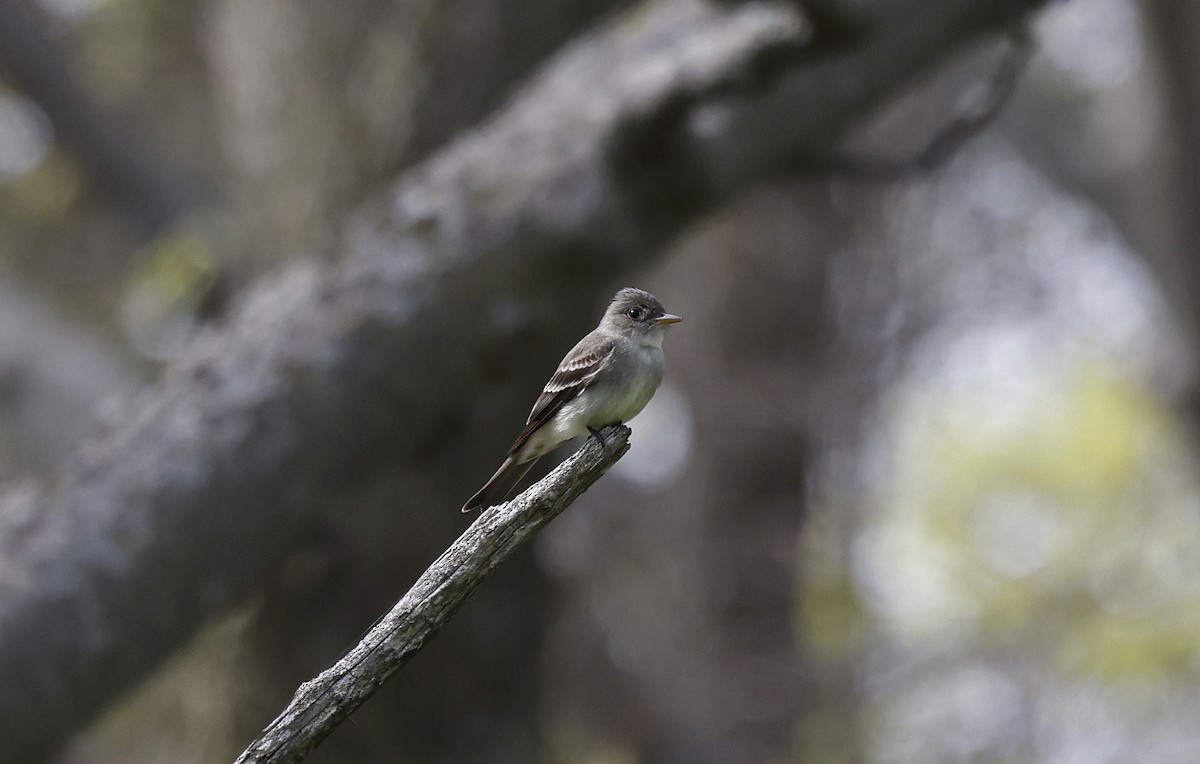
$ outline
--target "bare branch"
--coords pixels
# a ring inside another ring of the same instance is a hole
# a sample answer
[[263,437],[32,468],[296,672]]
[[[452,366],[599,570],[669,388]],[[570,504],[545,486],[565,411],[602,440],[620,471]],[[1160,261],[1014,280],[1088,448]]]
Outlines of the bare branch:
[[314,679],[301,685],[289,705],[237,759],[238,764],[282,764],[300,761],[389,678],[438,633],[488,575],[518,547],[571,504],[629,449],[629,428],[618,426],[602,430],[603,445],[589,436],[583,447],[546,477],[513,500],[485,511],[420,577],[404,597],[344,657]]
[[997,118],[1012,96],[1027,67],[1033,51],[1033,42],[1027,24],[1022,23],[1010,34],[1011,46],[993,73],[984,84],[981,98],[948,121],[928,139],[924,146],[909,156],[901,157],[834,156],[813,161],[810,172],[841,175],[853,180],[892,181],[930,172],[942,166],[956,155],[964,145],[981,132]]

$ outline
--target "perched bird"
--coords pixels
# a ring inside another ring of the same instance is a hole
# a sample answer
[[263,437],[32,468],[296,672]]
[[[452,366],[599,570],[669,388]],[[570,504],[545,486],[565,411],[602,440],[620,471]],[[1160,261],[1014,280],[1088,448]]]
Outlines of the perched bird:
[[532,409],[526,424],[497,471],[463,507],[464,512],[502,502],[506,499],[537,459],[567,440],[589,432],[599,437],[599,428],[628,421],[642,410],[660,385],[664,371],[663,340],[667,326],[683,321],[681,317],[666,312],[659,300],[647,292],[634,288],[623,288],[614,296],[596,329],[580,340],[561,362]]

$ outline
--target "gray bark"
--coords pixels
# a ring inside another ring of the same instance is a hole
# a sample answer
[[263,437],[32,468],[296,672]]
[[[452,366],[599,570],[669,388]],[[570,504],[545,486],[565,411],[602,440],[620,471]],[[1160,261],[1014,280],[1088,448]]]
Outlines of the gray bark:
[[443,628],[486,577],[523,543],[564,510],[629,449],[629,428],[620,426],[602,430],[603,445],[590,437],[582,448],[541,481],[511,501],[489,509],[425,571],[404,597],[370,629],[360,642],[333,666],[300,687],[287,707],[238,758],[238,764],[278,764],[300,761]]

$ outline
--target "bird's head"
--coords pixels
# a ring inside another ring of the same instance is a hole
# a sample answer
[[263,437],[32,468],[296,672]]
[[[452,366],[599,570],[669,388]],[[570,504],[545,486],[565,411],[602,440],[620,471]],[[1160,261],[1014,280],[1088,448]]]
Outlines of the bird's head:
[[618,291],[607,308],[602,324],[614,331],[641,339],[644,344],[660,345],[667,326],[683,321],[680,316],[668,313],[657,298],[644,290],[627,287]]

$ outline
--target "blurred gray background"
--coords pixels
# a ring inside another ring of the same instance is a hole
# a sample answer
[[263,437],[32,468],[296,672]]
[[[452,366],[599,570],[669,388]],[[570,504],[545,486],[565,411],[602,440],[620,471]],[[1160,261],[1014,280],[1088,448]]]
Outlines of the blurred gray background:
[[[748,174],[708,204],[640,212],[655,223],[631,253],[573,243],[573,188],[560,205],[565,242],[517,265],[451,281],[452,257],[410,274],[415,330],[395,342],[351,308],[288,323],[290,283],[353,283],[357,227],[399,204],[386,195],[532,86],[574,39],[697,12],[751,13],[758,3],[662,2],[435,0],[4,0],[0,21],[0,680],[2,760],[85,763],[230,761],[306,679],[333,662],[471,520],[456,510],[497,464],[549,372],[619,285],[643,286],[687,320],[667,337],[667,382],[632,426],[634,447],[615,469],[482,587],[444,632],[313,754],[312,762],[580,762],[588,764],[771,762],[1037,762],[1200,762],[1200,452],[1195,444],[1200,218],[1200,9],[1182,0],[1035,2],[832,0],[797,4],[806,32],[792,67],[800,78],[911,33],[956,4],[996,16],[993,32],[1029,15],[1033,53],[1001,115],[938,167],[885,182],[823,167],[821,156]],[[999,34],[978,34],[927,57],[920,75],[860,103],[850,133],[830,127],[839,155],[905,157],[979,98],[1012,45]],[[288,428],[238,430],[227,447],[206,423],[222,410],[202,390],[210,365],[228,381],[262,361],[237,394]],[[127,497],[145,497],[144,517],[175,516],[182,484],[200,511],[165,534],[122,517]],[[396,237],[371,256],[400,268],[408,238]],[[434,418],[412,399],[471,396]],[[818,130],[828,115],[810,112],[792,124]],[[205,458],[167,461],[177,444]],[[500,183],[494,204],[517,197]]]

